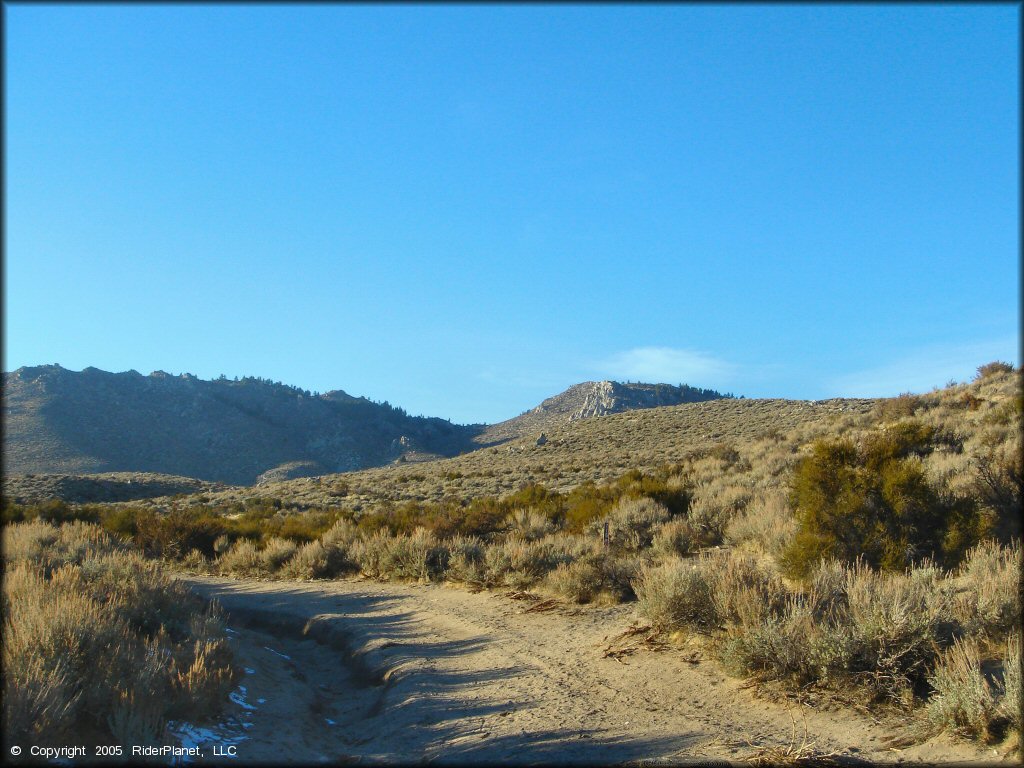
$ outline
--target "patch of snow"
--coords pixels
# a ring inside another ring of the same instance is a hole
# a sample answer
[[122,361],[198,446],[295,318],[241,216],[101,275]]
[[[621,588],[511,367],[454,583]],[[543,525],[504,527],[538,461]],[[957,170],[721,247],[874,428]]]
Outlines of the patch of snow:
[[287,660],[291,660],[291,657],[285,654],[279,652],[265,645],[264,648]]
[[[208,746],[232,746],[249,737],[241,734],[232,734],[222,730],[225,724],[219,724],[216,729],[197,726],[183,721],[179,722],[171,721],[167,724],[169,733],[179,741],[181,746],[187,749]],[[185,755],[178,757],[173,757],[171,761],[172,765],[190,762],[190,756]]]
[[229,698],[231,701],[247,710],[253,710],[258,709],[254,706],[245,701],[245,698],[247,691],[246,687],[240,685],[236,691],[229,692]]

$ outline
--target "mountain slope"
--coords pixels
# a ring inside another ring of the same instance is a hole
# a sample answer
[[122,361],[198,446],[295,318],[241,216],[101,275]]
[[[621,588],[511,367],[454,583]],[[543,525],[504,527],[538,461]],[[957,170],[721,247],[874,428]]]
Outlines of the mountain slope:
[[146,377],[136,372],[109,373],[90,367],[78,373],[54,365],[22,368],[4,375],[4,473],[46,473],[155,472],[236,484],[251,484],[262,478],[276,480],[377,466],[401,458],[412,459],[454,455],[472,447],[471,439],[481,427],[454,425],[439,418],[409,417],[403,410],[336,391],[320,395],[259,379],[204,381],[188,374],[174,376],[158,371]]
[[512,419],[487,427],[475,440],[482,445],[492,445],[525,436],[540,434],[573,421],[634,410],[701,402],[728,397],[713,390],[663,384],[622,383],[610,381],[580,383],[569,388],[560,394],[544,400],[540,405]]
[[494,425],[456,425],[438,418],[410,417],[401,409],[349,395],[339,390],[316,395],[298,388],[255,378],[203,380],[189,374],[175,376],[159,371],[144,376],[135,371],[109,373],[92,367],[76,372],[52,365],[21,368],[3,375],[4,433],[3,469],[6,475],[40,474],[83,475],[117,472],[157,473],[236,485],[252,485],[446,457],[526,437],[531,439],[577,421],[629,411],[721,399],[719,392],[664,384],[624,384],[608,381],[579,383],[520,416]]

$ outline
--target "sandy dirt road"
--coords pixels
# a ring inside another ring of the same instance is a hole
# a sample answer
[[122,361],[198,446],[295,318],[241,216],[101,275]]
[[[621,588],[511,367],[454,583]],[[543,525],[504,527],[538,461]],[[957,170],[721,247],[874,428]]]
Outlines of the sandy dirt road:
[[190,730],[191,743],[233,745],[240,762],[382,762],[559,764],[719,764],[742,761],[768,746],[798,746],[806,738],[818,753],[834,752],[844,763],[895,762],[992,763],[1000,758],[993,750],[940,737],[898,749],[906,724],[876,721],[847,709],[835,710],[759,699],[739,680],[727,677],[714,662],[690,660],[684,649],[639,650],[613,658],[604,652],[639,643],[641,635],[612,642],[636,620],[635,606],[561,607],[537,612],[539,602],[439,585],[384,584],[360,580],[305,583],[240,581],[211,577],[182,577],[198,594],[218,600],[226,611],[238,659],[246,673],[224,720],[207,730]]

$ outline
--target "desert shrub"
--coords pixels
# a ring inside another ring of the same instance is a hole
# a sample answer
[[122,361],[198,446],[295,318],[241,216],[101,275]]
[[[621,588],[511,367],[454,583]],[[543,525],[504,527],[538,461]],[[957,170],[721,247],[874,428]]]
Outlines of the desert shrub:
[[447,567],[448,551],[430,532],[423,528],[419,528],[409,535],[401,535],[394,537],[390,551],[393,577],[421,580],[428,580],[440,578]]
[[875,413],[881,421],[895,421],[900,419],[914,416],[917,411],[923,407],[923,402],[920,397],[909,393],[902,393],[896,397],[883,399],[878,402],[875,407]]
[[[7,529],[4,536],[5,568],[3,599],[4,727],[47,743],[67,738],[117,740],[124,745],[130,737],[158,735],[165,719],[185,713],[202,717],[219,709],[235,676],[218,613],[164,574],[158,564],[126,550],[96,526],[65,525],[44,536],[35,523],[31,532],[19,531],[20,525]],[[144,719],[128,717],[127,703],[144,702],[149,711]],[[52,542],[45,552],[33,545],[48,537]]]
[[592,602],[603,586],[603,576],[600,565],[588,558],[574,561],[570,563],[561,563],[547,577],[548,584],[555,592],[566,597],[578,603],[587,603]]
[[192,573],[208,573],[211,571],[210,562],[199,550],[191,550],[179,563],[180,567],[185,570]]
[[337,521],[326,531],[321,535],[321,541],[326,545],[337,544],[347,549],[350,548],[359,537],[359,531],[356,525],[348,520],[343,519]]
[[972,487],[976,495],[992,513],[991,521],[980,533],[991,532],[1005,541],[1021,535],[1021,510],[1024,499],[1024,459],[1019,438],[1000,441],[974,457],[975,479]]
[[1007,640],[1002,660],[1004,697],[999,704],[999,709],[1001,716],[1006,718],[1012,727],[1016,729],[1019,739],[1024,733],[1022,725],[1022,716],[1024,716],[1024,691],[1021,686],[1022,670],[1022,651],[1021,632],[1019,628],[1011,633]]
[[247,539],[237,541],[226,553],[220,556],[215,564],[218,574],[222,575],[240,577],[256,577],[264,574],[263,561],[258,546]]
[[508,518],[508,526],[512,532],[528,540],[537,540],[555,531],[555,524],[551,518],[534,509],[522,508],[514,511]]
[[861,561],[851,566],[835,560],[820,562],[810,576],[808,589],[788,594],[770,571],[761,570],[756,562],[733,556],[718,565],[712,591],[716,615],[727,620],[725,631],[716,639],[717,653],[731,672],[798,683],[855,684],[865,686],[874,697],[906,705],[924,692],[927,677],[941,645],[951,642],[956,628],[949,620],[950,588],[940,569],[926,565],[901,574],[875,571]]
[[652,553],[656,556],[666,558],[679,557],[693,553],[699,546],[700,541],[696,532],[686,518],[672,519],[662,524],[654,534],[651,545]]
[[582,532],[587,525],[607,514],[621,494],[621,489],[605,486],[598,486],[589,481],[576,487],[565,497],[562,517],[565,527],[569,532],[578,533]]
[[779,575],[761,565],[752,556],[736,552],[730,552],[725,555],[712,556],[705,561],[707,570],[712,574],[709,579],[713,585],[712,598],[718,623],[729,622],[747,626],[755,625],[780,612],[787,598],[787,591]]
[[486,547],[484,559],[484,581],[489,586],[507,586],[522,588],[535,584],[560,564],[572,562],[591,546],[577,537],[555,534],[530,542],[514,535],[502,542]]
[[855,649],[849,670],[859,682],[866,683],[881,697],[904,702],[915,689],[920,690],[936,652],[936,641],[950,641],[953,629],[948,622],[951,606],[951,595],[938,569],[928,566],[913,569],[905,573],[886,573],[875,571],[860,561],[847,570],[846,598],[847,604],[846,621],[853,630]]
[[688,511],[690,502],[690,492],[673,467],[663,467],[652,475],[638,470],[631,470],[625,473],[616,480],[613,487],[620,496],[645,497],[652,499],[667,509],[671,516],[683,515]]
[[650,620],[653,626],[664,631],[686,627],[701,631],[709,631],[718,624],[713,594],[713,587],[704,561],[678,559],[641,567],[633,586],[637,599],[639,612]]
[[578,559],[570,563],[561,563],[547,576],[548,584],[557,593],[579,603],[590,603],[603,594],[616,603],[631,599],[634,595],[631,581],[636,577],[639,564],[635,558],[620,558],[604,552],[594,551],[584,554]]
[[437,531],[439,535],[445,538],[457,535],[482,537],[490,537],[505,530],[507,517],[510,503],[497,501],[486,497],[481,499],[473,499],[465,508],[457,506],[450,509],[449,516],[449,522],[446,529]]
[[302,513],[282,515],[280,526],[274,535],[301,544],[307,543],[315,540],[325,533],[337,520],[337,514],[319,511],[309,511]]
[[42,522],[58,524],[77,521],[84,522],[99,522],[101,514],[101,506],[89,504],[70,504],[60,498],[55,498],[32,504],[19,504],[4,498],[2,506],[2,519],[4,524],[37,520]]
[[58,529],[51,525],[39,522],[30,522],[6,527],[3,532],[3,556],[6,565],[20,560],[41,561],[45,557],[49,556],[51,548],[58,539]]
[[417,528],[410,534],[398,534],[393,536],[382,530],[356,541],[351,550],[351,554],[363,573],[370,576],[387,579],[410,579],[425,580],[440,579],[448,565],[448,549],[429,531],[424,528]]
[[983,379],[1001,373],[1012,373],[1015,369],[1011,363],[1000,361],[992,361],[992,362],[979,366],[977,370],[976,379]]
[[811,648],[815,625],[810,607],[795,596],[788,596],[782,612],[769,614],[754,623],[729,626],[723,638],[719,638],[717,653],[728,671],[738,674],[772,679],[789,680],[802,685],[815,677],[811,660]]
[[687,517],[691,528],[696,534],[699,546],[711,546],[719,544],[723,541],[726,528],[733,517],[743,510],[751,498],[750,492],[743,488],[731,485],[723,486],[720,482],[697,486],[693,492]]
[[1019,540],[1008,546],[991,541],[984,541],[970,551],[960,569],[960,580],[963,591],[958,597],[955,604],[955,615],[969,634],[978,636],[1001,637],[1021,623],[1021,545]]
[[725,542],[734,546],[743,546],[764,552],[778,558],[792,541],[797,531],[797,524],[783,491],[773,489],[759,494],[741,511],[731,517],[722,535]]
[[326,543],[322,540],[305,543],[281,569],[281,575],[290,578],[306,580],[317,579],[328,579],[353,570],[357,567],[350,558],[344,546],[337,542]]
[[476,537],[462,536],[457,536],[447,542],[449,551],[447,578],[471,584],[481,584],[485,577],[485,546],[482,540]]
[[810,575],[807,596],[811,608],[817,620],[823,620],[845,613],[849,607],[847,589],[849,578],[849,570],[845,564],[834,559],[820,561]]
[[[860,449],[850,440],[816,441],[810,455],[801,460],[794,469],[790,497],[799,529],[781,559],[789,574],[805,577],[821,559],[832,558],[850,562],[861,556],[872,566],[898,571],[926,558],[935,558],[952,564],[969,537],[969,521],[978,513],[968,499],[943,495],[929,483],[919,457],[929,452],[934,430],[917,422],[904,422],[870,434]],[[948,548],[947,535],[955,527],[956,552]]]
[[368,576],[379,578],[387,578],[389,566],[389,555],[391,535],[388,531],[381,529],[368,535],[364,535],[357,539],[352,548],[352,556],[362,573]]
[[978,645],[973,639],[958,640],[942,655],[928,681],[935,690],[926,705],[927,718],[935,726],[968,737],[982,737],[988,740],[1001,733],[1008,721],[999,702],[1002,686],[987,677],[983,671]]
[[530,509],[552,520],[560,518],[564,512],[565,502],[561,494],[537,483],[529,483],[503,499],[501,506],[509,511],[520,509]]
[[40,521],[9,526],[4,529],[3,544],[4,559],[7,564],[23,561],[30,561],[42,568],[46,575],[64,565],[78,565],[88,558],[112,551],[126,552],[126,547],[121,542],[116,542],[95,525],[79,522],[56,526]]
[[671,518],[669,510],[663,505],[647,497],[622,497],[605,517],[594,521],[587,526],[586,533],[590,536],[603,536],[604,523],[608,524],[610,546],[617,550],[635,552],[650,546],[656,529]]
[[135,545],[151,556],[177,559],[194,549],[209,557],[215,556],[214,543],[227,529],[227,524],[224,520],[209,513],[190,510],[173,510],[163,515],[149,510],[135,511],[132,523],[134,533],[132,538]]
[[269,539],[260,553],[260,558],[262,569],[270,574],[276,571],[290,558],[294,555],[298,547],[295,541],[277,537]]

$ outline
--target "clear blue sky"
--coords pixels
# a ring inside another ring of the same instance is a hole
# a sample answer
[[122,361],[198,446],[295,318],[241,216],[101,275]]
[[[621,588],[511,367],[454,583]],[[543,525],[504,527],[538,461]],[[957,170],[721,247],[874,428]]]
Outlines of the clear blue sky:
[[1013,5],[521,6],[7,5],[6,16],[5,371],[28,365],[261,376],[319,391],[338,389],[461,422],[499,421],[576,382],[601,378],[687,383],[754,397],[888,396],[968,379],[980,364],[999,358],[1019,365],[1019,8]]

